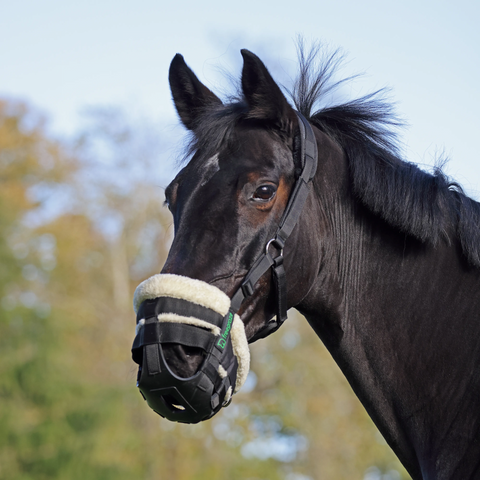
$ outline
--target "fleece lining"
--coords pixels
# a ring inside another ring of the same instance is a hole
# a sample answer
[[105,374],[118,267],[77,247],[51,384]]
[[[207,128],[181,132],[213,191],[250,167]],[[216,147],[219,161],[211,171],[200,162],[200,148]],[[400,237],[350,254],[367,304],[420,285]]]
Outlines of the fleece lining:
[[221,331],[219,327],[208,322],[198,319],[194,317],[188,317],[179,315],[172,313],[163,313],[158,315],[159,322],[182,323],[206,329],[210,331],[215,335],[220,335]]
[[[192,302],[215,311],[224,317],[230,309],[230,298],[218,288],[205,282],[174,274],[157,274],[142,282],[137,288],[134,295],[134,309],[136,314],[143,300],[156,298],[161,296],[181,299]],[[232,347],[238,363],[237,375],[234,392],[238,392],[244,383],[249,372],[250,360],[250,354],[245,332],[244,325],[239,316],[235,314],[231,332]],[[220,335],[220,328],[200,319],[182,316],[171,313],[157,315],[159,322],[168,322],[183,323],[207,329],[216,335]],[[137,325],[137,333],[144,323],[144,319],[140,319]]]
[[134,295],[134,309],[136,314],[142,302],[147,299],[153,299],[159,296],[163,296],[183,299],[213,310],[223,316],[227,314],[230,306],[230,299],[226,294],[216,287],[205,282],[178,275],[170,274],[157,274],[142,282],[137,288]]

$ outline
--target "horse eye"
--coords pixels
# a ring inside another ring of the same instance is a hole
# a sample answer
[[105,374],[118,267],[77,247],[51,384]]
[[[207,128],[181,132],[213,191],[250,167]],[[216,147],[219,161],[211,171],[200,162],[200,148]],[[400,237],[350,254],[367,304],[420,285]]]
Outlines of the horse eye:
[[270,185],[263,185],[257,188],[253,196],[253,199],[260,200],[269,200],[275,195],[276,191],[276,187],[272,185],[268,184]]

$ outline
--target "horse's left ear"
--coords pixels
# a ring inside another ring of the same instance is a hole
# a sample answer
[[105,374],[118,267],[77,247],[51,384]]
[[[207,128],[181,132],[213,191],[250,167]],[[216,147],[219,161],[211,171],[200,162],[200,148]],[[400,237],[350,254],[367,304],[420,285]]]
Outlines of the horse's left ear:
[[290,135],[297,120],[295,113],[262,61],[255,54],[243,48],[241,52],[244,60],[244,64],[242,72],[242,87],[245,99],[249,108],[248,118],[263,120],[272,122],[281,130]]

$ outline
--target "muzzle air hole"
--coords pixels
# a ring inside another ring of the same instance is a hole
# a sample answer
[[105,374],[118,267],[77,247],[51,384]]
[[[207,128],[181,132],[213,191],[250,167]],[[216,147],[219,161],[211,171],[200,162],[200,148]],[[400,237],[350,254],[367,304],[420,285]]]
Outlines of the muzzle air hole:
[[172,412],[180,411],[184,411],[185,407],[183,405],[179,404],[177,399],[170,395],[163,395],[162,398],[165,404],[170,408]]

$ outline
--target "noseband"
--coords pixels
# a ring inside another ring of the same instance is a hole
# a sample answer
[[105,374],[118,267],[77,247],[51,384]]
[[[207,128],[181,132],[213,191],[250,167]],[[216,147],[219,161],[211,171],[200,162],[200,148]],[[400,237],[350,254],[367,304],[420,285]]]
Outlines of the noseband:
[[[160,415],[174,421],[186,423],[195,423],[209,418],[230,402],[231,396],[243,385],[249,368],[249,351],[243,324],[237,313],[245,299],[254,294],[256,282],[271,268],[276,297],[276,318],[271,320],[249,340],[250,343],[265,337],[278,329],[287,318],[287,299],[286,276],[283,263],[283,248],[298,221],[309,192],[309,185],[317,170],[317,147],[313,131],[307,120],[298,112],[300,133],[300,162],[301,170],[275,234],[266,244],[265,251],[256,261],[231,299],[216,287],[202,281],[176,275],[166,274],[156,275],[140,284],[135,293],[134,304],[137,315],[137,332],[132,348],[132,359],[140,365],[137,382],[140,391],[150,407]],[[182,378],[172,372],[164,356],[162,344],[177,344],[204,351],[204,360],[197,372],[189,378]]]

